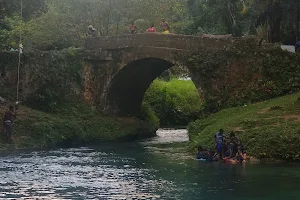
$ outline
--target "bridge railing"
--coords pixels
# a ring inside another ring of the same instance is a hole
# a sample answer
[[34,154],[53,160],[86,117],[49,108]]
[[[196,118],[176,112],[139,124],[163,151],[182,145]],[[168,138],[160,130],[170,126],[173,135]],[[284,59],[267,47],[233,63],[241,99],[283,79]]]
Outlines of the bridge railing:
[[136,47],[142,46],[145,47],[152,47],[165,48],[176,49],[191,50],[195,50],[203,48],[210,49],[219,49],[224,47],[236,41],[245,40],[251,40],[253,44],[258,44],[258,38],[253,37],[235,38],[230,35],[220,35],[222,36],[214,35],[208,35],[196,36],[186,35],[150,33],[143,33],[145,34],[122,35],[118,36],[98,37],[90,38],[86,40],[86,49],[90,50],[103,49],[114,49]]

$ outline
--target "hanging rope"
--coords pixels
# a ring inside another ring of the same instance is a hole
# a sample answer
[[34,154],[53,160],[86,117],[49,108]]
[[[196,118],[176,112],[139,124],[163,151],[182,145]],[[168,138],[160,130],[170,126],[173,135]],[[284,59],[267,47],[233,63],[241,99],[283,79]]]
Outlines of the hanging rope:
[[[20,77],[20,69],[21,61],[22,47],[23,49],[22,42],[22,31],[20,30],[19,46],[19,54],[18,67],[17,71],[18,69],[17,76],[17,92],[16,90],[17,96],[17,103],[19,100],[19,93]],[[20,6],[21,8],[20,13],[21,21],[22,23],[23,17],[23,4],[22,0],[19,2],[21,2],[21,6]]]

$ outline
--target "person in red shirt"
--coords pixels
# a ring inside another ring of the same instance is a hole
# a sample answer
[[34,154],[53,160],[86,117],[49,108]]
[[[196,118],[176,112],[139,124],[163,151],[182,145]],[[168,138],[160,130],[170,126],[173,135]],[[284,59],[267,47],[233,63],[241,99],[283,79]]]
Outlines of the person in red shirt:
[[152,23],[147,30],[147,32],[154,33],[156,32],[156,29],[153,23]]

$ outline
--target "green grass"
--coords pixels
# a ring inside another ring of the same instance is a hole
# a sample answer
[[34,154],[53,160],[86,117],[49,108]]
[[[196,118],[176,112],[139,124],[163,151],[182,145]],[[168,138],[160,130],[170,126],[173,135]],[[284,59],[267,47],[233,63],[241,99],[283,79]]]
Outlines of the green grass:
[[[155,133],[156,129],[149,124],[133,118],[115,118],[103,115],[87,106],[79,104],[74,104],[58,110],[56,113],[49,113],[36,110],[23,106],[22,105],[18,111],[18,116],[14,126],[14,138],[12,143],[8,143],[3,135],[0,138],[1,149],[3,150],[11,148],[19,149],[30,148],[42,148],[60,146],[81,145],[97,143],[105,141],[135,139],[141,137],[145,137]],[[6,108],[4,107],[0,107],[0,111],[3,113]]]
[[144,103],[149,105],[160,120],[160,125],[187,125],[189,122],[197,119],[203,107],[203,103],[201,102],[199,94],[193,82],[184,80],[172,79],[169,81],[164,81],[157,79],[151,85],[147,91],[144,98]]
[[224,128],[226,133],[233,131],[242,138],[242,142],[246,145],[249,154],[261,158],[272,158],[290,160],[296,160],[300,159],[300,93],[286,96],[254,104],[222,110],[203,119],[198,120],[189,124],[188,128],[191,141],[191,147],[195,148],[199,144],[209,148],[213,148],[213,139],[214,135],[220,128]]

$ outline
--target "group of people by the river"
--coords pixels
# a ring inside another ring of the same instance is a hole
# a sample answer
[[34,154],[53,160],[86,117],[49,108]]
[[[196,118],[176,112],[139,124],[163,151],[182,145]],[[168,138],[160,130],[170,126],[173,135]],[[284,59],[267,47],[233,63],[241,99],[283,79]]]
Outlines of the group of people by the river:
[[[165,19],[162,19],[162,21],[160,25],[161,30],[163,34],[169,34],[170,32],[170,27],[168,23]],[[156,27],[155,27],[154,23],[151,23],[147,30],[146,31],[146,32],[151,33],[156,33],[157,31]],[[136,26],[133,21],[132,24],[130,26],[130,33],[132,34],[136,34],[138,30],[137,26]]]
[[247,156],[246,154],[246,150],[241,141],[239,137],[234,134],[236,133],[231,132],[229,136],[225,135],[223,129],[221,129],[216,133],[214,137],[215,145],[215,149],[213,150],[204,149],[202,146],[198,146],[198,148],[197,159],[201,161],[223,161],[226,163],[234,163],[232,164],[241,163],[245,163],[246,161]]

